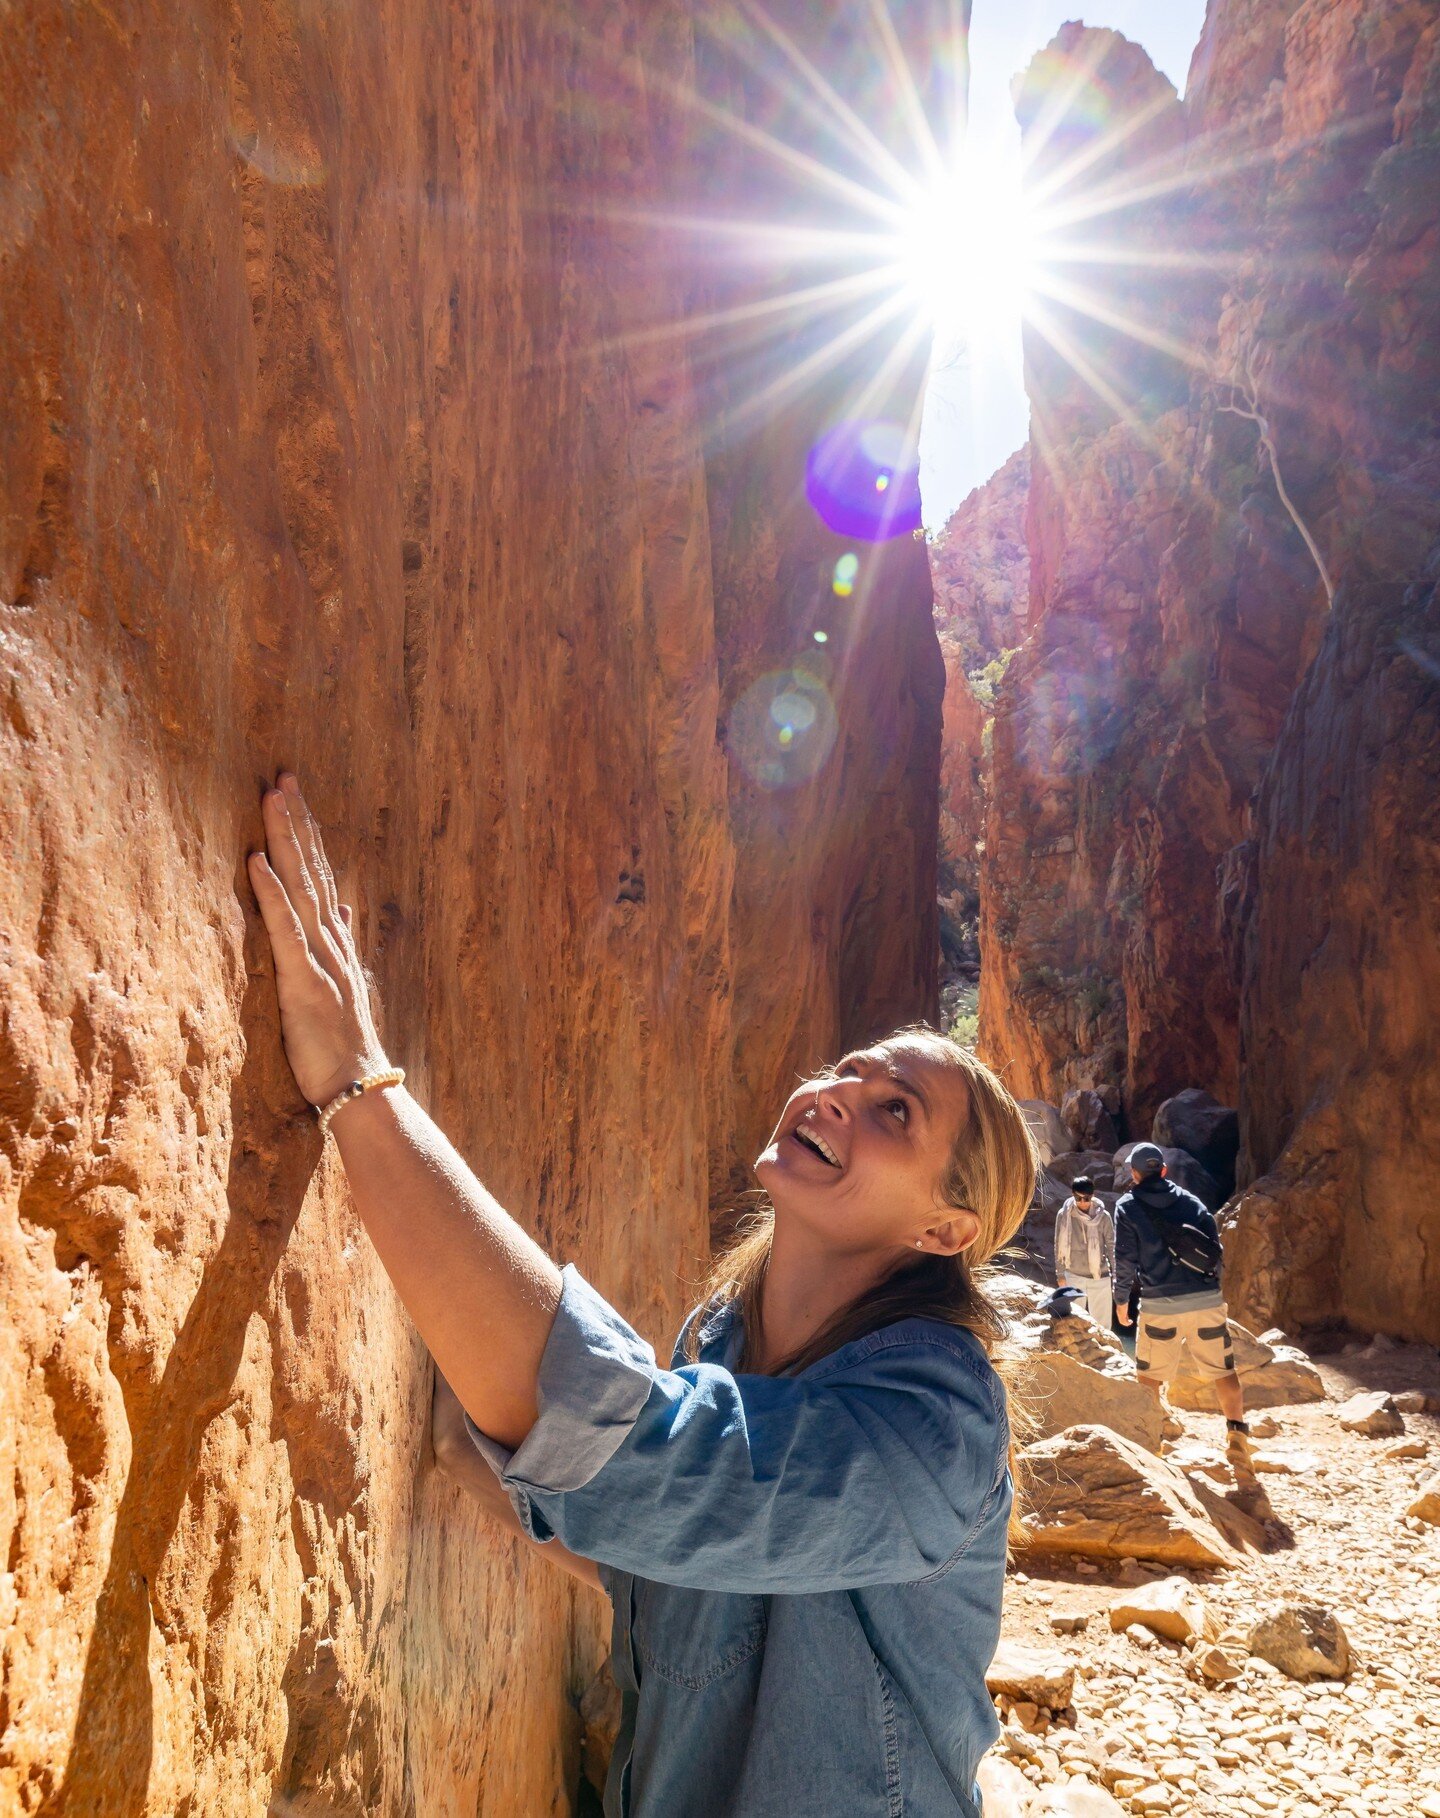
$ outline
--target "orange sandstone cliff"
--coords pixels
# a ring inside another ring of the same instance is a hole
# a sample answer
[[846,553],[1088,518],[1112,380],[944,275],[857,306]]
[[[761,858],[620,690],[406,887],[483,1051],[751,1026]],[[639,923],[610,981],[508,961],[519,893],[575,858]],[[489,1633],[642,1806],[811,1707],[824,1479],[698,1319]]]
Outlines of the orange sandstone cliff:
[[998,689],[981,889],[981,1044],[1021,1092],[1055,1100],[1071,1085],[1098,1088],[1132,1136],[1147,1135],[1159,1101],[1186,1085],[1206,1088],[1242,1113],[1241,1193],[1226,1215],[1231,1303],[1260,1324],[1333,1320],[1440,1340],[1440,1225],[1425,1183],[1440,1166],[1440,1046],[1435,1042],[1440,731],[1440,493],[1434,443],[1440,400],[1440,236],[1433,203],[1440,171],[1440,21],[1424,0],[1213,0],[1184,101],[1120,35],[1067,26],[1016,88],[1037,190],[1062,219],[1052,277],[1027,328],[1027,381],[1032,403],[1028,636]]
[[242,876],[262,780],[294,764],[318,809],[384,1003],[390,1052],[487,1183],[557,1255],[574,1260],[658,1343],[672,1330],[706,1252],[712,1179],[729,1187],[794,1067],[934,1003],[934,801],[942,685],[922,549],[906,540],[872,564],[868,621],[836,637],[835,754],[801,790],[758,792],[736,773],[726,714],[756,672],[796,661],[786,563],[807,533],[811,588],[829,590],[836,550],[806,529],[792,461],[841,396],[809,397],[804,420],[746,445],[749,492],[725,466],[687,341],[660,334],[725,282],[689,269],[647,224],[695,153],[696,8],[545,6],[216,7],[146,7],[12,11],[3,36],[0,407],[0,1202],[3,1712],[0,1807],[63,1814],[567,1811],[579,1770],[575,1702],[605,1644],[600,1612],[472,1515],[427,1460],[428,1360],[378,1268],[280,1054],[268,955]]

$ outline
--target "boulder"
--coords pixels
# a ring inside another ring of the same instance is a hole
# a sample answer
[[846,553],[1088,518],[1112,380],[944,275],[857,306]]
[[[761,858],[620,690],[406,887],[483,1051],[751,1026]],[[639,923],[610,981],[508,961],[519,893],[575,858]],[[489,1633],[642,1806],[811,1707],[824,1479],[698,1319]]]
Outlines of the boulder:
[[1237,1110],[1222,1104],[1202,1089],[1188,1088],[1161,1103],[1153,1121],[1151,1140],[1164,1148],[1178,1148],[1191,1155],[1222,1188],[1227,1197],[1233,1191],[1239,1143],[1239,1126]]
[[[1158,1397],[1132,1375],[1094,1369],[1058,1350],[1032,1355],[1016,1380],[1015,1392],[1033,1438],[1049,1437],[1079,1425],[1097,1425],[1110,1429],[1153,1454],[1159,1455],[1163,1432],[1163,1412]],[[1074,1322],[1089,1324],[1094,1331],[1093,1323],[1079,1315]]]
[[981,1760],[977,1773],[977,1784],[980,1792],[984,1818],[1029,1818],[1032,1787],[1020,1769],[1000,1755],[989,1753]]
[[[1275,1347],[1263,1343],[1234,1319],[1229,1322],[1235,1366],[1242,1382],[1247,1410],[1324,1401],[1325,1387],[1320,1373],[1302,1351],[1292,1346]],[[1186,1353],[1179,1372],[1167,1388],[1172,1405],[1187,1411],[1214,1412],[1219,1410],[1212,1382],[1198,1374]]]
[[1091,1088],[1073,1088],[1063,1095],[1061,1110],[1062,1119],[1076,1150],[1102,1150],[1112,1154],[1118,1141],[1114,1122],[1098,1093]]
[[1368,1437],[1395,1437],[1405,1434],[1405,1423],[1391,1396],[1383,1391],[1363,1391],[1352,1396],[1336,1410],[1336,1419],[1343,1429]]
[[1100,1425],[1081,1425],[1027,1446],[1022,1455],[1022,1500],[1026,1534],[1023,1547],[1033,1552],[1065,1554],[1087,1560],[1144,1559],[1179,1567],[1205,1568],[1231,1566],[1238,1558],[1182,1474],[1139,1445]]
[[1429,1479],[1422,1488],[1418,1497],[1406,1510],[1407,1516],[1440,1527],[1440,1473]]
[[1114,1164],[1109,1152],[1093,1148],[1069,1151],[1052,1159],[1045,1171],[1051,1178],[1064,1183],[1068,1190],[1076,1177],[1088,1174],[1097,1190],[1111,1191],[1114,1183]]
[[1173,1576],[1126,1591],[1111,1604],[1109,1614],[1111,1629],[1119,1632],[1137,1623],[1166,1639],[1182,1644],[1211,1635],[1215,1628],[1200,1592],[1185,1577]]
[[1048,1289],[1014,1276],[1000,1276],[989,1287],[1010,1319],[1012,1390],[1029,1439],[1045,1438],[1079,1424],[1104,1425],[1157,1454],[1163,1434],[1164,1414],[1157,1397],[1138,1381],[1134,1365],[1117,1336],[1079,1312],[1057,1315],[1047,1311]]
[[1396,1409],[1403,1414],[1440,1413],[1440,1399],[1418,1390],[1407,1390],[1396,1393],[1393,1398]]
[[1269,1662],[1290,1678],[1301,1681],[1343,1678],[1351,1667],[1351,1654],[1346,1633],[1334,1613],[1320,1605],[1278,1604],[1267,1610],[1248,1632],[1248,1644],[1251,1654]]
[[1073,1702],[1075,1661],[1059,1650],[1033,1647],[1002,1639],[986,1674],[986,1685],[992,1696],[1005,1696],[1017,1702],[1028,1702],[1052,1711],[1063,1710]]
[[1017,1102],[1039,1150],[1042,1165],[1046,1165],[1053,1157],[1069,1151],[1074,1145],[1058,1108],[1041,1100],[1025,1099]]

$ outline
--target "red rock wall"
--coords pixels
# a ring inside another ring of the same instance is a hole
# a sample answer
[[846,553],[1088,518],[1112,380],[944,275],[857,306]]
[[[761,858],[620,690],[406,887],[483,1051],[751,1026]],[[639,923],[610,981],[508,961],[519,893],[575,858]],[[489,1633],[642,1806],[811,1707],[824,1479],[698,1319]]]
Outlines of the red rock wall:
[[[1298,450],[1293,489],[1311,513],[1335,583],[1334,610],[1275,745],[1255,806],[1253,840],[1234,868],[1240,904],[1242,1178],[1259,1176],[1231,1210],[1227,1247],[1236,1297],[1256,1315],[1293,1324],[1330,1318],[1440,1343],[1440,1213],[1425,1186],[1440,1166],[1440,1051],[1433,1030],[1440,993],[1440,599],[1440,470],[1434,446],[1440,371],[1440,24],[1431,5],[1297,7],[1286,22],[1284,102],[1276,150],[1277,257],[1272,272],[1255,275],[1245,303],[1265,334],[1265,385],[1285,402],[1280,445]],[[1325,222],[1307,269],[1290,258],[1298,222]]]
[[1025,639],[1028,613],[1029,560],[1025,534],[1030,452],[1026,445],[962,503],[930,546],[935,619],[946,670],[942,743],[940,833],[942,859],[953,882],[968,897],[978,895],[989,769],[987,727],[998,675],[993,673],[972,684],[971,675],[1003,662]]
[[[1266,1175],[1233,1221],[1231,1296],[1261,1322],[1342,1317],[1420,1335],[1435,1332],[1431,1223],[1412,1186],[1437,1160],[1429,1130],[1438,1063],[1411,1007],[1437,1001],[1425,954],[1437,880],[1429,763],[1437,740],[1433,601],[1436,226],[1433,147],[1437,80],[1433,8],[1359,0],[1216,0],[1183,104],[1170,100],[1135,46],[1068,26],[1019,94],[1038,178],[1060,174],[1060,202],[1101,198],[1103,263],[1071,262],[1026,339],[1035,436],[1030,502],[1031,638],[1000,690],[982,902],[982,1044],[1025,1092],[1056,1099],[1068,1084],[1113,1086],[1137,1135],[1167,1092],[1197,1084],[1242,1107],[1249,1175]],[[1326,566],[1323,577],[1279,490],[1253,412],[1264,416],[1286,491]],[[1153,259],[1181,251],[1210,257],[1179,272]]]
[[[666,198],[694,127],[673,100],[694,73],[693,20],[685,8],[396,7],[298,10],[250,2],[171,15],[145,6],[11,13],[1,41],[5,323],[0,352],[0,600],[4,687],[0,983],[0,1404],[5,1718],[0,1807],[71,1814],[566,1811],[579,1767],[572,1703],[604,1641],[596,1609],[493,1534],[428,1467],[428,1363],[369,1251],[280,1054],[267,954],[242,877],[262,779],[294,763],[320,811],[386,1006],[388,1042],[418,1092],[507,1205],[659,1339],[673,1326],[705,1251],[710,1179],[733,1155],[732,1050],[776,1074],[769,1023],[732,1017],[732,979],[760,972],[748,940],[805,955],[807,982],[768,987],[793,1049],[828,1045],[836,1029],[920,1008],[931,985],[921,936],[867,943],[868,918],[933,916],[934,646],[917,628],[918,580],[884,671],[864,679],[896,711],[897,740],[872,771],[862,722],[847,718],[844,768],[812,799],[809,856],[763,915],[764,848],[732,910],[736,862],[715,625],[704,428],[686,346],[645,336],[693,305],[692,282],[652,233],[592,204]],[[827,879],[821,922],[792,918]],[[756,530],[731,522],[732,566]],[[899,830],[869,851],[876,816]]]

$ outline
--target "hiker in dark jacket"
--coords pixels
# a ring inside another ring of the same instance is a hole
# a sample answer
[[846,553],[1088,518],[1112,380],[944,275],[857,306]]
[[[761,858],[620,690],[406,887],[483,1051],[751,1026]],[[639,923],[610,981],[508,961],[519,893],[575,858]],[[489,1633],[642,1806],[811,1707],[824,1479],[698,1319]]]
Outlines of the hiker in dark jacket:
[[[1203,1202],[1168,1179],[1162,1150],[1154,1144],[1140,1143],[1130,1153],[1132,1187],[1115,1205],[1114,1292],[1117,1318],[1124,1327],[1137,1320],[1136,1359],[1139,1379],[1158,1392],[1177,1374],[1183,1352],[1188,1352],[1197,1371],[1214,1382],[1216,1397],[1227,1424],[1227,1454],[1238,1482],[1249,1488],[1255,1481],[1240,1381],[1234,1366],[1227,1311],[1220,1280],[1221,1253],[1215,1218]],[[1133,1289],[1138,1289],[1138,1312],[1132,1316],[1130,1306]]]

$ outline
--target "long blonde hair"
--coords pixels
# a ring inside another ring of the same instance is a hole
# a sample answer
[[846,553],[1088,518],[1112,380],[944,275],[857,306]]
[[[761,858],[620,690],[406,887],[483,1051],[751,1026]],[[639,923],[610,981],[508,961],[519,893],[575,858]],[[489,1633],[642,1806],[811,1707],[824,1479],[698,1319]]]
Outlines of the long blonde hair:
[[[923,1047],[929,1055],[964,1075],[969,1106],[940,1183],[945,1204],[974,1211],[980,1222],[975,1240],[962,1255],[904,1258],[887,1277],[842,1308],[798,1350],[776,1362],[769,1374],[795,1374],[841,1346],[899,1320],[920,1317],[968,1329],[991,1355],[1006,1331],[1002,1314],[984,1290],[984,1267],[1016,1234],[1033,1196],[1040,1160],[1033,1136],[1014,1098],[996,1075],[960,1044],[922,1024],[905,1027],[874,1046],[883,1051],[900,1042]],[[740,1220],[735,1238],[716,1257],[704,1284],[702,1305],[712,1307],[736,1301],[744,1322],[745,1347],[740,1366],[760,1353],[761,1302],[773,1231],[774,1211],[766,1202]],[[696,1318],[686,1334],[685,1353],[691,1363],[698,1360],[702,1319]]]

